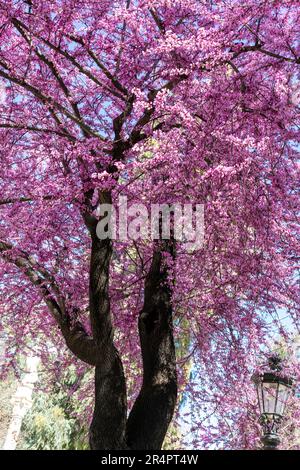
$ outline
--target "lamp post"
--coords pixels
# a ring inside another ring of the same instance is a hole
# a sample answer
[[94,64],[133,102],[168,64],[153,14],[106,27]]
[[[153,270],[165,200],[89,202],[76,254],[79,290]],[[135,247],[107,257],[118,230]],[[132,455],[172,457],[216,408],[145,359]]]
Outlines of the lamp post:
[[292,386],[293,382],[291,378],[283,375],[282,372],[281,360],[279,356],[275,355],[270,357],[269,362],[269,370],[261,374],[256,374],[253,376],[253,380],[256,386],[260,411],[260,424],[262,425],[263,435],[261,439],[264,450],[276,450],[280,442],[278,434],[284,414],[287,401],[292,391]]

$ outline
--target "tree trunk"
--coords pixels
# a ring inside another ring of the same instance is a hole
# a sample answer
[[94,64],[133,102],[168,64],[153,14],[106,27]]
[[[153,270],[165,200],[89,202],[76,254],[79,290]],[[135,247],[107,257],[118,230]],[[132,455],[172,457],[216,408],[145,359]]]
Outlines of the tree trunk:
[[113,327],[110,309],[109,286],[109,271],[112,249],[111,240],[98,240],[95,231],[92,235],[92,244],[90,274],[90,314],[93,337],[97,346],[97,356],[95,372],[95,401],[93,418],[91,423],[89,437],[91,450],[113,450],[126,448],[125,441],[125,436],[127,408],[126,383],[121,360],[113,342]]
[[139,395],[131,411],[127,424],[127,441],[130,448],[137,450],[157,450],[161,448],[169,425],[172,419],[176,403],[177,391],[176,361],[173,334],[171,295],[171,289],[167,282],[168,270],[163,264],[162,251],[168,252],[174,257],[174,249],[173,242],[165,241],[156,247],[153,257],[151,267],[145,282],[144,305],[139,317],[139,330],[143,363],[143,384]]
[[173,336],[171,296],[171,290],[167,282],[168,268],[163,265],[162,250],[172,252],[171,244],[164,242],[156,247],[149,272],[145,282],[144,305],[139,317],[139,331],[143,363],[143,384],[139,395],[128,418],[127,412],[126,382],[121,360],[113,342],[113,332],[108,293],[109,265],[111,253],[111,242],[94,239],[92,244],[90,294],[90,306],[93,335],[97,343],[98,350],[95,373],[95,404],[93,417],[90,429],[90,447],[94,450],[126,450],[130,449],[155,450],[161,447],[174,412],[177,394],[177,385],[175,351]]
[[115,356],[112,360],[111,369],[103,373],[102,367],[96,366],[95,373],[95,401],[94,412],[89,436],[91,450],[123,450],[127,449],[125,436],[127,403],[126,396],[126,390],[125,379],[122,364],[117,352],[115,350]]

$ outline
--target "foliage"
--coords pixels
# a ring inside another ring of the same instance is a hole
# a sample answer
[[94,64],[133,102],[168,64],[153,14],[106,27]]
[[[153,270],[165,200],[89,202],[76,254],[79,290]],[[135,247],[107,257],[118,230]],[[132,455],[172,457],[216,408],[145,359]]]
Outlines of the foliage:
[[[29,2],[10,0],[0,2],[0,134],[1,142],[0,192],[0,254],[1,324],[10,335],[7,361],[14,367],[16,354],[32,341],[45,366],[51,370],[56,359],[66,368],[73,362],[79,376],[83,365],[66,347],[64,339],[78,328],[90,340],[92,333],[89,304],[89,266],[91,242],[86,221],[96,217],[101,203],[108,195],[116,205],[120,194],[133,203],[142,203],[149,209],[156,203],[203,203],[205,207],[205,232],[203,246],[193,251],[186,250],[184,243],[178,243],[176,261],[165,258],[171,277],[176,279],[173,297],[175,339],[188,335],[189,341],[186,356],[178,361],[178,380],[190,398],[189,420],[194,447],[253,448],[257,445],[258,427],[251,428],[249,423],[256,422],[255,394],[250,381],[253,370],[274,346],[273,338],[278,335],[289,342],[295,328],[299,328],[299,288],[298,281],[299,239],[299,72],[300,56],[299,33],[299,1],[230,0],[226,1],[168,0],[104,1],[49,0]],[[144,280],[153,254],[153,244],[149,237],[145,240],[115,240],[110,274],[110,298],[117,345],[129,382],[129,405],[134,401],[142,382],[140,350],[137,324],[143,301]],[[192,361],[192,374],[187,386],[185,360]],[[292,374],[299,378],[299,363],[291,357]],[[66,426],[62,440],[66,442],[70,433]],[[299,416],[295,413],[295,426],[299,426]],[[50,344],[55,344],[55,354],[51,351]],[[86,423],[91,410],[87,406]]]
[[57,384],[48,392],[39,391],[34,394],[33,405],[25,417],[22,424],[22,430],[21,441],[18,445],[18,448],[36,450],[83,450],[88,448],[87,430],[79,419],[80,414],[81,403],[74,397],[75,393],[71,393],[75,380],[73,375],[73,379]]
[[4,443],[6,436],[11,417],[13,406],[12,407],[11,397],[14,395],[17,385],[15,380],[13,374],[9,374],[9,375],[5,380],[1,380],[0,385],[0,449]]

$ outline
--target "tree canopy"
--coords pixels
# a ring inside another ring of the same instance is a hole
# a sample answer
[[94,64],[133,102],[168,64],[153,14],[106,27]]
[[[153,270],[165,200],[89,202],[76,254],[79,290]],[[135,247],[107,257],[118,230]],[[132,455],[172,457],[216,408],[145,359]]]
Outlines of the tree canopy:
[[[7,367],[15,365],[17,353],[32,346],[50,368],[59,359],[60,367],[74,363],[80,372],[88,364],[94,367],[103,330],[110,339],[115,330],[115,344],[127,377],[129,407],[134,401],[142,384],[140,343],[137,325],[142,311],[151,310],[156,279],[162,279],[172,298],[165,311],[172,309],[175,346],[181,351],[177,363],[178,385],[190,397],[184,420],[192,422],[194,447],[254,448],[258,432],[248,415],[255,416],[255,397],[249,377],[279,336],[287,341],[299,328],[299,287],[296,270],[299,259],[299,135],[300,9],[298,1],[118,0],[50,0],[38,1],[0,0],[0,217],[0,323],[8,334]],[[120,196],[127,197],[128,204],[203,204],[205,225],[203,245],[191,251],[178,241],[174,250],[167,241],[158,252],[152,239],[115,239],[111,248],[99,249],[94,231],[101,203],[117,203]],[[150,362],[157,349],[148,342]],[[188,380],[185,365],[190,360],[192,371]],[[299,374],[299,366],[290,359],[294,374]],[[165,359],[173,357],[170,340]],[[295,407],[296,423],[300,416]]]

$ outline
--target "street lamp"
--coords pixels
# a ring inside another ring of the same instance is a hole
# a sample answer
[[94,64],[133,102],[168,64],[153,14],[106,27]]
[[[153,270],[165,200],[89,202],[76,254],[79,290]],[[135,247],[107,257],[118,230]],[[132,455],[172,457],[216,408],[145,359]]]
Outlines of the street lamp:
[[253,376],[253,380],[256,385],[260,410],[260,423],[263,429],[263,434],[262,441],[264,450],[275,450],[280,443],[280,439],[278,433],[284,414],[287,401],[292,391],[292,386],[293,382],[291,378],[284,376],[281,372],[281,360],[279,356],[275,355],[269,358],[269,370],[261,374],[256,374]]

